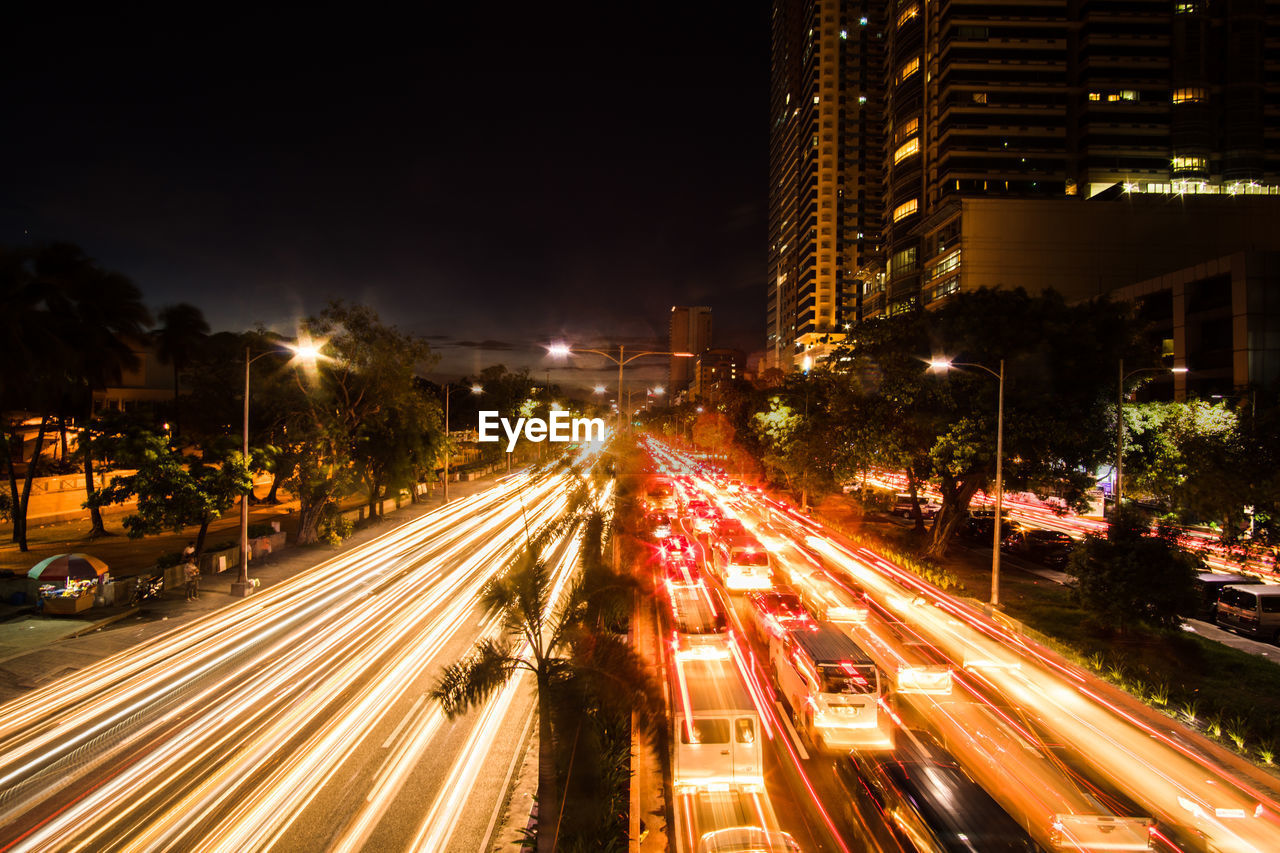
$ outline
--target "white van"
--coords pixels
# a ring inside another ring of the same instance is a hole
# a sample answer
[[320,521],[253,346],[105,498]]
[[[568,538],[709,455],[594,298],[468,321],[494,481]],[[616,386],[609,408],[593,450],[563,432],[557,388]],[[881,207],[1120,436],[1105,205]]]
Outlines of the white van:
[[849,636],[830,623],[793,624],[780,635],[769,635],[769,653],[771,676],[790,707],[797,727],[806,732],[816,748],[838,748],[883,749],[892,748],[892,730],[882,730],[879,703],[886,687],[874,662]]
[[674,680],[672,684],[674,718],[673,747],[673,783],[679,789],[712,785],[763,785],[763,773],[760,719],[738,666],[732,657],[677,656],[674,661]]
[[1223,627],[1263,640],[1280,644],[1280,585],[1242,585],[1224,586],[1219,594],[1217,608],[1217,624]]
[[771,556],[756,538],[749,535],[727,536],[716,542],[713,549],[713,568],[721,578],[726,588],[732,592],[745,592],[771,589],[773,585],[773,572]]

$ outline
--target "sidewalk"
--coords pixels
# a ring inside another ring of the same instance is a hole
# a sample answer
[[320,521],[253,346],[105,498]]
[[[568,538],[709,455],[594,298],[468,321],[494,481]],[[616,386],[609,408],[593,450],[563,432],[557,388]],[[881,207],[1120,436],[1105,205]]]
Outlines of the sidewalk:
[[[217,576],[202,575],[200,598],[187,602],[182,590],[168,590],[160,600],[146,601],[141,608],[120,607],[96,608],[79,617],[55,617],[26,614],[0,623],[0,702],[8,700],[170,630],[193,621],[238,600],[230,595],[230,585],[237,575],[234,570]],[[380,536],[392,528],[441,507],[443,498],[440,494],[409,505],[363,527],[339,546],[293,546],[251,563],[250,576],[259,579],[263,589],[279,583],[341,553]],[[451,499],[462,498],[490,487],[498,475],[474,481],[450,484]],[[138,541],[117,537],[124,544]]]

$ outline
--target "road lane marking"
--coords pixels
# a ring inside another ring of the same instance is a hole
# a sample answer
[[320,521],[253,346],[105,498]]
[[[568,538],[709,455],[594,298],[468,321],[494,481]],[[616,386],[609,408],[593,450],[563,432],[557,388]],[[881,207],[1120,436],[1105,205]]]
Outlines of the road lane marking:
[[407,713],[403,717],[392,733],[382,745],[383,750],[389,748],[416,713],[419,707],[426,698],[426,694],[421,694]]
[[775,699],[774,703],[778,711],[781,720],[790,734],[793,742],[801,758],[807,761],[810,757],[805,748],[797,732],[794,728],[780,701]]

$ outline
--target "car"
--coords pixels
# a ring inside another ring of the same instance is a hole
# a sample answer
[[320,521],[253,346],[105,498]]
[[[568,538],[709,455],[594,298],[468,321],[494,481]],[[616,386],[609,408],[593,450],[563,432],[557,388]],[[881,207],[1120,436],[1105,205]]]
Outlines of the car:
[[671,520],[668,514],[664,512],[656,512],[649,515],[648,520],[649,528],[654,539],[660,541],[665,539],[671,535],[672,531]]
[[1032,853],[1041,849],[1020,825],[981,786],[967,775],[955,760],[929,732],[909,728],[899,735],[895,751],[878,753],[854,749],[838,764],[838,771],[846,780],[845,787],[854,793],[857,808],[868,813],[863,823],[870,828],[885,849],[923,849],[958,853],[972,851],[987,853]]
[[756,635],[762,642],[766,642],[770,634],[780,636],[782,632],[794,625],[814,622],[798,593],[786,586],[779,586],[774,589],[753,593],[748,596],[751,618],[750,624]]
[[[970,511],[970,517],[958,526],[956,535],[967,540],[980,544],[990,545],[994,532],[994,512],[988,511],[980,515],[975,515],[975,511]],[[1002,539],[1015,532],[1023,529],[1022,525],[1009,519],[1002,514],[1001,530]],[[985,512],[979,509],[979,513]]]
[[1068,534],[1060,531],[1036,528],[1014,531],[1004,538],[1001,548],[1005,552],[1025,557],[1050,567],[1059,568],[1065,566],[1075,543]]
[[[915,504],[910,494],[897,494],[890,514],[911,519]],[[919,503],[921,514],[924,519],[933,519],[941,509],[941,505],[928,499],[921,497]]]
[[731,536],[747,535],[748,531],[740,520],[736,518],[724,517],[720,517],[715,523],[712,529],[713,536],[718,539],[722,539]]
[[673,552],[670,556],[663,561],[663,580],[669,588],[696,586],[702,582],[703,575],[697,561],[682,553]]
[[660,555],[666,560],[678,557],[684,559],[693,560],[696,555],[692,542],[685,536],[681,534],[672,534],[664,539],[659,546]]

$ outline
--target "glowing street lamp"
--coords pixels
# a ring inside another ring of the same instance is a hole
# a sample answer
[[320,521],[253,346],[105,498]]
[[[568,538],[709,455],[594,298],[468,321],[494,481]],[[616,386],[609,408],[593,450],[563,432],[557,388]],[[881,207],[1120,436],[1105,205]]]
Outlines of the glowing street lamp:
[[[249,551],[248,542],[248,503],[251,490],[240,497],[240,560],[237,580],[231,584],[231,595],[239,597],[246,597],[252,594],[255,588],[248,576]],[[251,348],[246,345],[245,362],[245,378],[243,408],[242,452],[247,465],[249,454],[250,365],[265,356],[278,354],[281,350],[275,348],[251,357]],[[308,337],[303,337],[298,344],[284,344],[285,349],[293,353],[291,361],[301,363],[309,369],[314,369],[317,360],[329,358],[322,353],[325,340],[316,341]]]
[[637,359],[648,356],[664,356],[684,358],[691,358],[695,355],[689,352],[643,351],[627,356],[624,345],[619,345],[616,356],[605,350],[583,348],[575,351],[566,343],[558,342],[547,346],[548,355],[558,358],[568,357],[577,353],[588,353],[601,356],[618,365],[618,434],[621,435],[623,427],[623,420],[625,413],[623,405],[624,366]]
[[1003,484],[1002,477],[1003,431],[1004,367],[1004,359],[1000,359],[998,372],[980,364],[972,363],[953,362],[948,359],[937,359],[929,361],[929,369],[943,373],[954,367],[970,367],[984,371],[998,380],[998,412],[997,435],[995,499],[993,534],[992,580],[990,602],[993,607],[999,604],[1000,557]]
[[[452,393],[461,387],[451,387],[446,383],[445,390],[445,440],[444,473],[443,503],[447,504],[449,500],[449,466],[451,451],[449,444],[450,427],[449,416],[449,400]],[[483,387],[478,384],[473,384],[467,390],[473,395],[477,396],[483,393]]]

